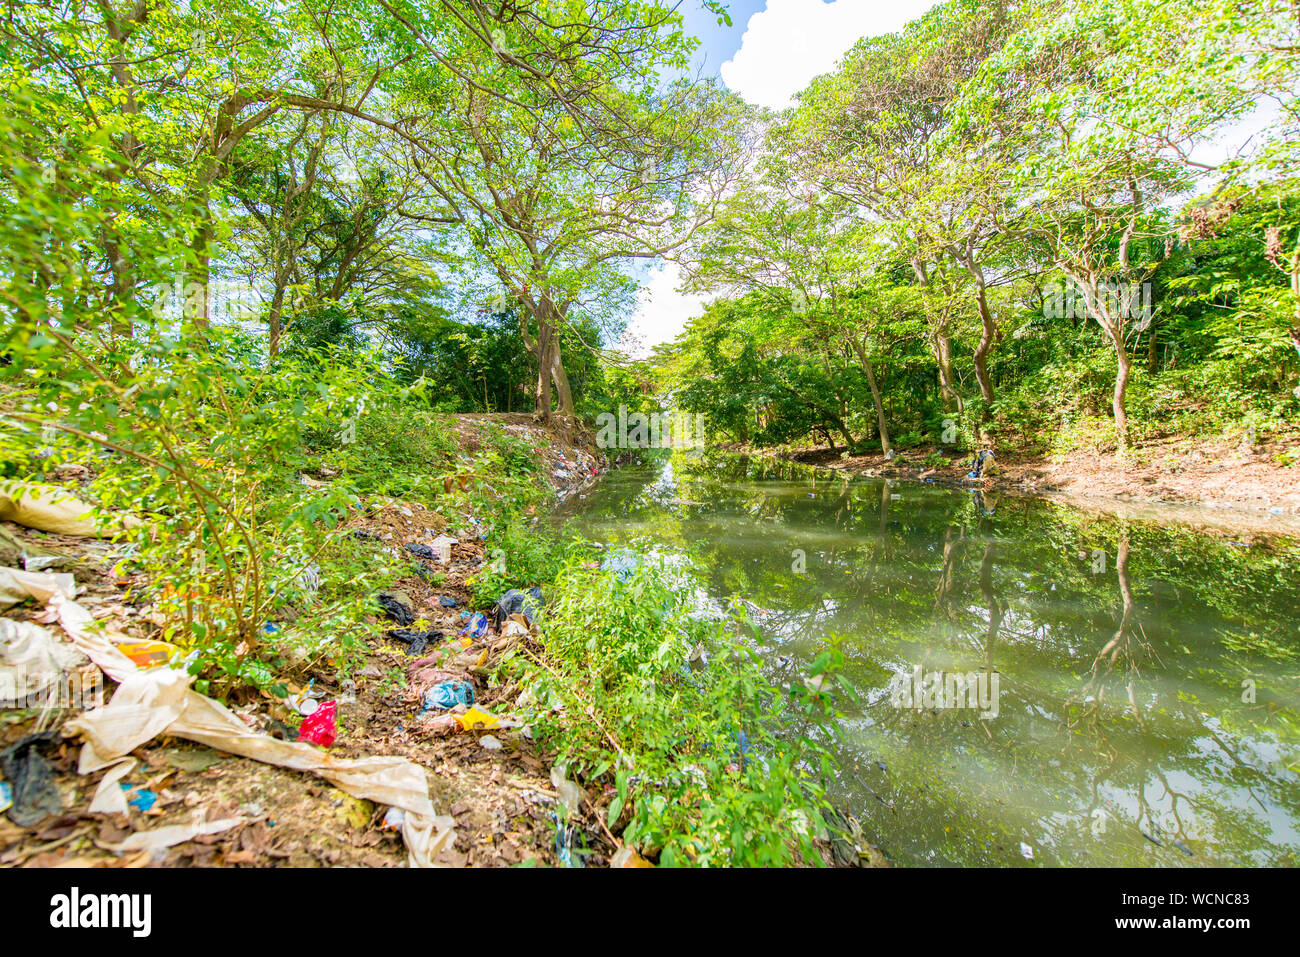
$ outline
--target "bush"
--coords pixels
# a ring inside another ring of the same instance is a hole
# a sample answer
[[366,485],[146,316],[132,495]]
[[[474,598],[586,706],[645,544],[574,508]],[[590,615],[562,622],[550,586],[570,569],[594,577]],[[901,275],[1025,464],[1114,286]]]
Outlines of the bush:
[[[826,807],[824,784],[832,776],[831,759],[810,735],[835,717],[832,696],[801,685],[788,692],[771,686],[762,675],[760,655],[733,622],[711,621],[694,616],[688,592],[660,566],[642,564],[626,583],[584,561],[571,561],[553,585],[544,615],[545,665],[523,656],[503,665],[517,672],[527,689],[520,701],[532,704],[534,734],[559,750],[558,764],[592,782],[611,778],[615,794],[606,814],[611,828],[624,827],[623,838],[668,865],[779,865],[820,861],[812,842],[823,827],[821,810]],[[815,664],[812,675],[828,674],[842,663],[837,651],[827,651]],[[686,664],[691,658],[710,662],[697,671]]]

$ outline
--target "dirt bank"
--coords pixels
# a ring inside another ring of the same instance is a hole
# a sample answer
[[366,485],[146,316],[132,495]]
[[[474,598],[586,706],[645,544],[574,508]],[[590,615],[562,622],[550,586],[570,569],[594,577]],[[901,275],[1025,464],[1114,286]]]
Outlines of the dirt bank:
[[[1254,445],[1166,439],[1141,444],[1127,462],[1117,463],[1112,453],[1077,452],[1062,461],[998,452],[998,475],[978,481],[968,479],[970,456],[932,448],[910,450],[889,460],[880,454],[847,456],[824,449],[790,450],[777,453],[782,458],[854,474],[913,480],[957,487],[982,486],[996,491],[1043,496],[1095,511],[1124,516],[1178,521],[1210,528],[1300,534],[1300,464],[1282,465],[1287,453],[1296,447],[1296,442]],[[953,459],[947,466],[927,466],[926,461],[933,453]]]

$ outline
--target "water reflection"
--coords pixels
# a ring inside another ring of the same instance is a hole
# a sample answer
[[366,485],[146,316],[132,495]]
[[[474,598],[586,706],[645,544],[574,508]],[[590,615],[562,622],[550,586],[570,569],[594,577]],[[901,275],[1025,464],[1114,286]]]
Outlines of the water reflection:
[[[842,740],[824,729],[844,768],[836,796],[899,863],[974,864],[1290,865],[1300,857],[1300,786],[1297,714],[1300,710],[1297,543],[1283,539],[1249,546],[1179,526],[1098,518],[1043,501],[814,472],[789,464],[728,459],[712,462],[678,456],[669,467],[619,472],[567,508],[564,517],[597,541],[636,544],[678,557],[719,609],[734,597],[745,600],[765,642],[774,681],[791,682],[829,642],[839,642],[860,701],[845,708]],[[969,708],[895,708],[888,698],[891,681],[918,668],[936,674],[997,673],[1001,693],[997,718],[985,720]]]

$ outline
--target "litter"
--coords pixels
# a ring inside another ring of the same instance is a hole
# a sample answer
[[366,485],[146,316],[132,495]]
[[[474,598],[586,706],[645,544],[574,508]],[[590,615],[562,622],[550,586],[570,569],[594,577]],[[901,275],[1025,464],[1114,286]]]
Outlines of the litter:
[[448,596],[441,596],[439,602],[441,607],[452,608],[457,607],[458,603],[455,598]]
[[518,620],[512,619],[504,622],[499,632],[503,638],[508,638],[518,636],[525,636],[529,634],[529,630],[527,626]]
[[318,592],[323,580],[322,570],[316,562],[310,562],[305,565],[300,573],[289,583],[298,587],[308,596],[313,596]]
[[59,732],[52,730],[26,736],[0,753],[0,769],[12,787],[12,802],[8,810],[9,819],[21,827],[31,827],[49,815],[62,813],[63,808],[61,796],[54,779],[53,768],[41,752],[59,740]]
[[419,558],[434,560],[436,556],[435,551],[430,546],[419,543],[406,543],[404,547],[406,551]]
[[83,537],[111,537],[141,524],[138,519],[127,515],[113,515],[99,511],[97,507],[79,498],[61,486],[11,481],[0,484],[0,519],[43,531]]
[[459,705],[472,705],[476,699],[473,685],[466,681],[447,681],[435,685],[427,691],[423,699],[421,711],[417,716],[417,720],[431,710],[449,710]]
[[502,741],[491,735],[484,735],[479,738],[479,744],[483,747],[490,750],[501,750],[503,747]]
[[557,801],[564,809],[566,813],[566,818],[571,818],[578,813],[582,802],[586,796],[583,790],[575,783],[566,779],[558,766],[551,769],[551,781],[557,792]]
[[118,644],[118,649],[141,668],[148,668],[166,665],[179,650],[177,646],[166,642],[158,641],[143,641]]
[[298,730],[298,742],[305,742],[327,748],[332,747],[336,738],[336,702],[330,701],[322,704],[310,714],[305,717]]
[[197,822],[190,825],[171,825],[134,833],[121,842],[101,845],[105,848],[116,853],[167,848],[193,839],[196,837],[218,833],[245,823],[245,818],[228,818],[210,822]]
[[286,700],[286,704],[296,712],[305,716],[312,714],[320,708],[320,692],[314,692],[310,684],[308,688],[289,696]]
[[126,803],[142,812],[150,810],[156,804],[157,796],[153,791],[124,783],[118,785],[127,796]]
[[534,623],[535,616],[543,607],[543,596],[539,588],[534,587],[526,594],[516,589],[510,589],[499,598],[493,609],[494,625],[497,630],[501,630],[503,624],[511,615],[522,614],[530,626]]
[[394,807],[390,807],[386,813],[381,826],[382,830],[400,830],[404,822],[405,815],[402,809]]
[[[41,697],[54,684],[78,669],[87,660],[76,649],[61,641],[44,628],[31,622],[0,619],[0,703],[41,702]],[[52,708],[57,703],[58,695],[51,695],[47,705]]]
[[0,782],[0,812],[6,811],[12,804],[13,796],[13,790],[11,785],[7,782]]
[[631,845],[624,845],[612,856],[610,864],[610,868],[655,868],[654,864],[644,858]]
[[[78,715],[64,724],[63,733],[80,733],[85,739],[77,768],[81,775],[123,764],[129,752],[163,734],[186,739],[236,755],[295,770],[315,773],[352,796],[404,809],[403,836],[411,866],[428,867],[455,836],[453,823],[434,816],[425,770],[408,759],[391,755],[348,759],[321,753],[309,745],[279,741],[251,729],[225,705],[190,689],[195,677],[175,668],[141,670],[115,647],[84,607],[55,592],[47,608],[81,651],[120,685],[107,705]],[[242,818],[133,834],[125,843],[142,842],[141,847],[172,846],[161,842],[180,832],[173,843],[238,825]],[[47,580],[37,587],[53,587]],[[128,850],[133,848],[116,846],[112,850]]]
[[481,613],[475,613],[468,624],[457,634],[462,635],[467,635],[472,638],[478,638],[483,636],[487,632],[488,622],[486,616]]
[[401,626],[410,626],[415,620],[415,616],[409,604],[403,602],[397,597],[388,593],[381,593],[378,597],[379,604],[387,616]]
[[574,852],[573,843],[577,832],[577,828],[560,821],[558,816],[554,816],[556,824],[556,834],[555,849],[559,866],[566,868],[581,868],[584,864],[584,852]]
[[434,630],[422,631],[407,629],[392,629],[385,634],[390,638],[407,644],[407,654],[412,656],[420,654],[427,649],[429,644],[443,640],[444,634],[440,631]]
[[64,566],[77,563],[78,559],[68,554],[23,541],[0,528],[0,565],[20,566],[30,572],[42,571],[48,568]]
[[5,567],[0,569],[0,610],[18,603],[30,596],[41,602],[47,601],[56,593],[70,599],[75,596],[75,580],[72,575],[64,573],[38,573]]
[[452,546],[459,543],[457,539],[449,536],[441,535],[432,542],[432,549],[435,554],[436,559],[444,564],[450,563]]
[[463,730],[484,729],[496,729],[500,724],[498,717],[488,712],[483,711],[471,706],[464,714],[454,715]]

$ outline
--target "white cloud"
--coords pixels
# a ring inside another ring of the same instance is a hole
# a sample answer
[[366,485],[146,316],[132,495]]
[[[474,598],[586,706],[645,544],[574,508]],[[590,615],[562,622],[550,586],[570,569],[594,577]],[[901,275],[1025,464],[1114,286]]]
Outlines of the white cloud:
[[720,75],[728,87],[751,102],[778,110],[794,104],[794,97],[816,76],[830,71],[859,38],[895,32],[936,4],[936,0],[838,0],[828,3],[818,0],[768,0],[766,9],[751,16],[736,55],[720,67]]
[[636,358],[645,358],[655,345],[672,341],[680,334],[688,320],[701,316],[705,302],[703,296],[682,294],[676,290],[681,282],[680,270],[675,263],[666,263],[650,272],[640,293],[637,310],[629,321],[626,332],[616,348]]

